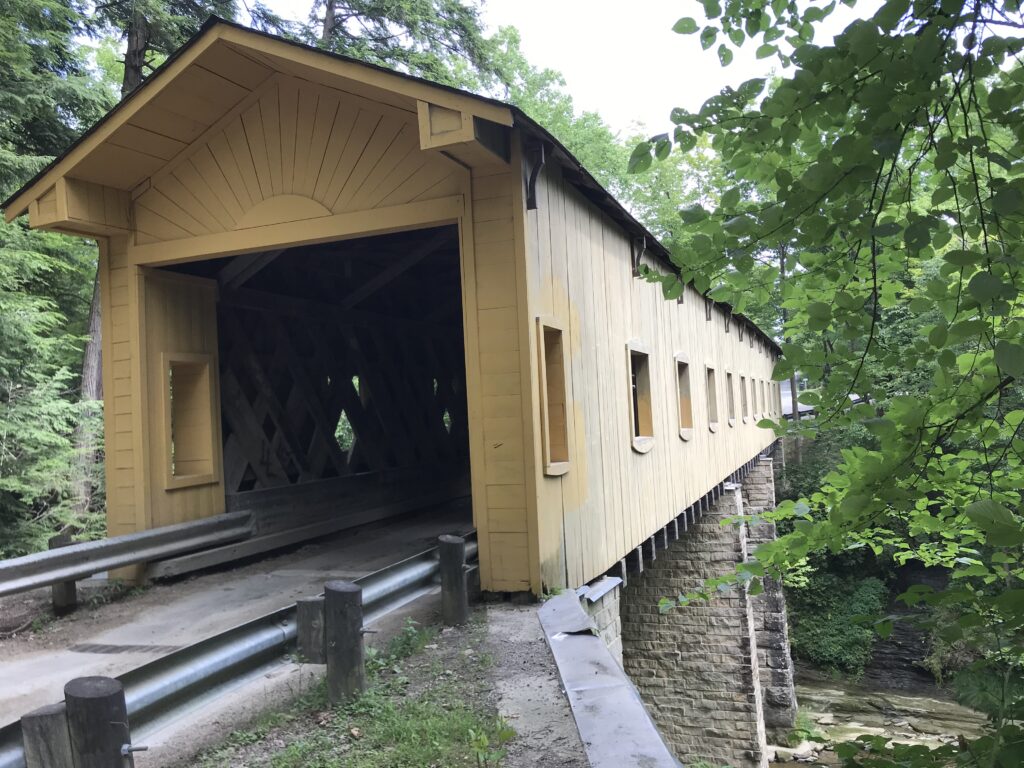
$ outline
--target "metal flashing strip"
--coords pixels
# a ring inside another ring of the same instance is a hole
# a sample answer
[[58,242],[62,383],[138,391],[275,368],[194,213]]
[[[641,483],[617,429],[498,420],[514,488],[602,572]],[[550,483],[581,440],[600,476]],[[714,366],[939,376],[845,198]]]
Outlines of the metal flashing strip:
[[580,598],[586,598],[591,604],[601,599],[606,594],[623,583],[622,579],[618,577],[604,576],[588,585],[582,587],[576,592]]
[[681,768],[681,764],[672,754],[652,721],[635,688],[596,633],[593,623],[583,610],[575,592],[566,592],[549,600],[541,606],[538,613],[544,633],[557,665],[589,763],[594,768],[621,768],[625,766],[644,766],[648,768]]

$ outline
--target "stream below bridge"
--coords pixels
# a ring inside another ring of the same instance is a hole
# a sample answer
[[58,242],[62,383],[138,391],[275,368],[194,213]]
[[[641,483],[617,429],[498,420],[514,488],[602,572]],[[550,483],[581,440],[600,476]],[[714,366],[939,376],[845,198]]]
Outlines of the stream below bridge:
[[960,735],[973,739],[981,735],[987,719],[981,714],[957,704],[948,693],[935,686],[906,690],[885,689],[848,680],[834,679],[812,673],[799,673],[797,684],[797,695],[803,723],[811,723],[824,739],[825,748],[810,754],[792,755],[793,750],[779,750],[777,764],[791,764],[813,762],[826,765],[839,765],[839,759],[829,747],[835,742],[850,741],[861,735],[881,735],[893,742],[924,745],[934,747],[957,740]]

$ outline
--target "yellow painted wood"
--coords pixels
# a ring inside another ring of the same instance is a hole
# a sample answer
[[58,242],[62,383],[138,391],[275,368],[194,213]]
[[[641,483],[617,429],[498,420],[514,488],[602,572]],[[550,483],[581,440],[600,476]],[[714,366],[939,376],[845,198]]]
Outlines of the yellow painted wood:
[[[724,310],[712,308],[712,322],[706,322],[704,301],[688,287],[682,303],[664,301],[659,286],[633,277],[628,237],[561,178],[557,165],[547,165],[538,182],[538,209],[528,214],[527,262],[537,277],[531,281],[531,311],[535,318],[553,315],[564,319],[570,329],[568,413],[573,414],[573,461],[566,475],[545,476],[542,461],[532,466],[537,493],[541,565],[545,587],[574,587],[603,573],[775,438],[770,431],[757,428],[755,419],[737,419],[734,428],[725,426],[725,372],[758,381],[769,381],[775,358],[761,342],[752,345],[749,333],[741,342],[735,320],[727,334]],[[649,354],[651,444],[647,453],[636,452],[632,441],[627,343],[636,339]],[[692,424],[684,440],[680,429],[677,357],[689,359]],[[705,364],[717,368],[722,427],[715,433],[708,429]],[[542,428],[539,405],[532,415],[536,430]]]
[[[147,268],[144,272],[145,285],[143,365],[147,401],[151,406],[144,416],[148,422],[148,440],[145,451],[150,477],[148,485],[151,526],[156,527],[207,517],[224,512],[225,501],[221,475],[220,410],[217,355],[216,282]],[[178,382],[177,393],[172,392],[169,374],[173,365]],[[187,460],[179,466],[173,455],[183,455]]]

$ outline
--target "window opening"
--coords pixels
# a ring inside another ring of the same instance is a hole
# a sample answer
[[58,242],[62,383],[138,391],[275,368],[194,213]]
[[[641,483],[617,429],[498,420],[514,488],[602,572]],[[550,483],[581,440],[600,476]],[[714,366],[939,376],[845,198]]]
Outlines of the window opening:
[[164,355],[164,367],[167,379],[165,416],[167,456],[165,488],[175,488],[216,482],[217,467],[214,440],[214,418],[212,388],[211,356],[194,354]]
[[709,429],[713,432],[717,431],[718,427],[718,405],[717,390],[716,373],[715,369],[711,367],[706,367],[706,380],[708,411]]
[[562,328],[554,325],[553,321],[538,319],[542,383],[542,425],[545,473],[552,476],[565,474],[569,468],[566,383],[565,376],[565,359]]
[[679,414],[679,437],[684,440],[688,440],[692,437],[693,421],[692,399],[688,359],[682,355],[676,355],[677,391]]
[[735,396],[733,380],[733,374],[727,371],[726,376],[727,414],[729,426],[735,426],[736,412]]
[[632,444],[634,450],[645,453],[653,447],[654,436],[650,368],[650,356],[646,347],[635,341],[627,345],[630,381]]

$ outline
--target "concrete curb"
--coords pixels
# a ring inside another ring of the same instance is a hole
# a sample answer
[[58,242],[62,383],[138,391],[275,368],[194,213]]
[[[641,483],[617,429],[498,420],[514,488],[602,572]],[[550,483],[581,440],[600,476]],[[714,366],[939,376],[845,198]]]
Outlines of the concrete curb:
[[681,768],[681,764],[671,753],[646,710],[637,691],[597,634],[594,624],[581,607],[576,592],[566,592],[547,601],[538,611],[546,640],[552,652],[590,764],[596,768],[620,768],[627,765],[648,768]]

